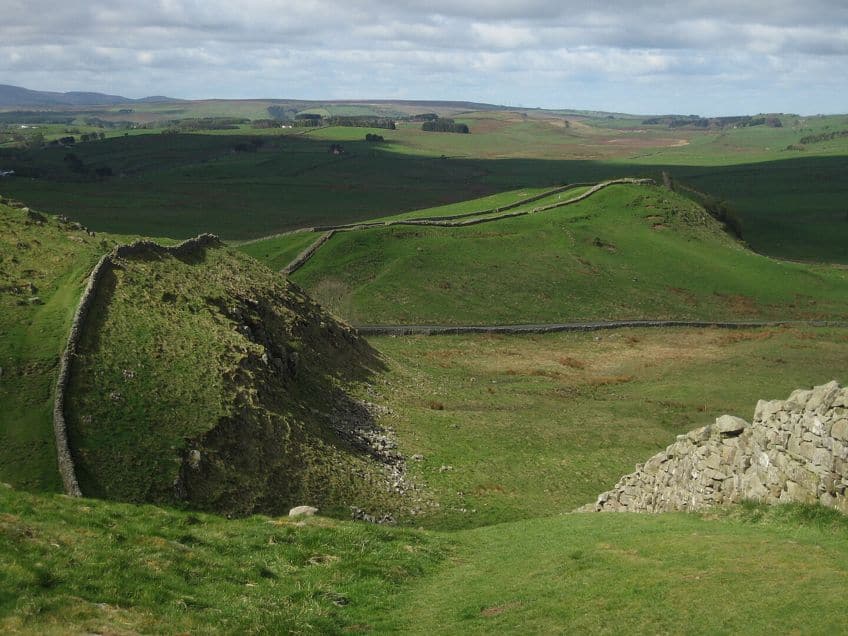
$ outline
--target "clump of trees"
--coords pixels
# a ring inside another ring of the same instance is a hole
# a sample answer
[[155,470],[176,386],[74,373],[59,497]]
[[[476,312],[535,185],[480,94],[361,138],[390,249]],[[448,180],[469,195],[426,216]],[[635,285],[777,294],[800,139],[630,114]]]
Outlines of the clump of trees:
[[367,133],[365,137],[366,142],[382,142],[384,141],[384,137],[382,135],[371,133]]
[[85,133],[81,134],[80,139],[81,142],[86,142],[99,140],[103,140],[106,138],[106,134],[103,132],[93,132],[91,133]]
[[233,149],[236,152],[256,152],[264,145],[265,141],[264,139],[257,137],[253,137],[244,142],[239,142],[234,144]]
[[238,129],[240,125],[249,123],[250,119],[239,118],[217,117],[206,117],[204,118],[189,118],[177,120],[170,122],[171,127],[183,132],[191,132],[203,130],[231,130]]
[[335,116],[323,119],[325,124],[331,126],[358,127],[378,128],[392,130],[396,130],[396,125],[393,119],[389,118],[382,118],[366,116]]
[[280,126],[280,121],[273,119],[259,119],[251,121],[251,127],[255,129],[267,129],[276,128]]
[[772,127],[782,127],[782,122],[779,117],[772,115],[764,115],[755,117],[749,116],[732,116],[705,118],[696,115],[680,116],[673,115],[660,117],[649,118],[642,121],[642,125],[666,125],[671,128],[691,127],[696,128],[724,128],[729,127],[736,128],[766,125]]
[[848,130],[827,132],[806,136],[800,139],[800,144],[810,144],[833,140],[839,138],[848,137]]
[[434,113],[423,113],[419,114],[416,114],[409,117],[409,121],[414,122],[420,122],[433,121],[439,119],[439,115]]
[[447,132],[452,133],[467,134],[470,132],[469,127],[465,124],[455,122],[453,119],[442,118],[422,123],[422,130],[428,132]]

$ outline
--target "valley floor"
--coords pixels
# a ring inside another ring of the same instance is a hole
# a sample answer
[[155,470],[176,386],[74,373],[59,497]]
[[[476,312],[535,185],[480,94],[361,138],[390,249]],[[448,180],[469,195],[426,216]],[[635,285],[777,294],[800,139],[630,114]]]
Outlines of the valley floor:
[[626,330],[597,334],[378,337],[371,340],[389,369],[361,390],[392,410],[380,423],[393,428],[415,478],[425,484],[440,506],[390,527],[318,517],[304,521],[259,516],[236,520],[168,509],[0,490],[0,631],[11,633],[208,633],[212,632],[385,633],[735,633],[837,633],[841,628],[840,599],[848,577],[848,519],[828,509],[798,506],[766,508],[751,505],[704,514],[629,515],[569,514],[678,435],[727,412],[750,419],[756,399],[782,397],[797,387],[844,379],[848,333],[837,328],[784,327],[733,331],[708,329]]

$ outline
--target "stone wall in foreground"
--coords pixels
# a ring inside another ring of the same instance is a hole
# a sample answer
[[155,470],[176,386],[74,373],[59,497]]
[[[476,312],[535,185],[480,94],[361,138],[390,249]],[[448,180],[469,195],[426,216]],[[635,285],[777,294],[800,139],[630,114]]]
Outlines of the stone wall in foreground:
[[692,511],[725,504],[737,503],[745,499],[771,503],[797,502],[818,503],[848,513],[848,388],[841,388],[835,381],[809,390],[795,390],[787,400],[758,401],[752,423],[727,415],[718,418],[714,424],[680,435],[674,443],[620,479],[613,489],[600,495],[596,503],[585,506],[580,511],[624,511],[643,512]]

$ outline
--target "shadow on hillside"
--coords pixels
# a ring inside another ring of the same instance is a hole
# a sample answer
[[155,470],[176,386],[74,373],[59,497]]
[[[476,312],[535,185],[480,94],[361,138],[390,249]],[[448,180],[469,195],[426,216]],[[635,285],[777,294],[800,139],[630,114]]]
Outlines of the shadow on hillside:
[[[7,167],[38,178],[9,178],[3,183],[9,193],[41,208],[68,213],[95,230],[184,238],[208,231],[230,239],[252,238],[305,226],[344,223],[445,204],[524,187],[544,187],[627,176],[660,178],[664,169],[674,177],[734,206],[742,217],[747,239],[759,252],[816,259],[840,257],[848,240],[844,203],[848,190],[846,157],[800,157],[790,154],[780,160],[725,166],[671,165],[643,165],[636,160],[594,161],[585,160],[441,158],[391,152],[364,141],[342,141],[343,154],[336,156],[330,152],[331,141],[302,137],[267,137],[258,152],[236,152],[254,136],[178,135],[146,135],[78,145],[73,151],[85,165],[113,164],[116,173],[129,175],[95,180],[73,172],[62,158],[65,149],[47,149],[4,156]],[[44,181],[62,185],[54,193],[41,187]],[[145,206],[136,205],[140,195]]]

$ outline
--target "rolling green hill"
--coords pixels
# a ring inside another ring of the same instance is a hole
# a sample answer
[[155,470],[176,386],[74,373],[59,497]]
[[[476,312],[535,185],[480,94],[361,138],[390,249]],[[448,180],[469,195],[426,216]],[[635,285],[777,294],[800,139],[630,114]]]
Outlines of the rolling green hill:
[[840,603],[848,557],[846,520],[836,512],[792,505],[770,510],[751,508],[736,514],[632,516],[628,515],[573,515],[494,526],[448,536],[321,519],[304,522],[258,517],[235,521],[153,507],[20,494],[0,487],[0,628],[7,633],[41,634],[78,633],[410,633],[433,634],[574,632],[616,634],[626,625],[631,633],[783,633],[788,632],[833,633],[842,630],[842,615],[832,609]]
[[[696,203],[663,188],[637,185],[613,185],[576,204],[530,215],[463,227],[444,227],[396,225],[336,233],[293,277],[321,303],[356,324],[502,324],[620,319],[840,319],[848,315],[848,272],[837,268],[786,263],[758,255],[734,239]],[[276,266],[281,260],[276,254],[293,254],[289,241],[307,241],[300,234],[250,244],[249,252]],[[553,197],[533,203],[529,208],[554,202]],[[568,198],[569,192],[553,196]]]
[[154,245],[141,245],[131,253],[118,255],[99,285],[71,372],[66,409],[70,439],[82,493],[111,499],[178,503],[226,513],[277,512],[305,503],[347,514],[353,504],[376,513],[386,507],[397,511],[400,488],[387,489],[385,483],[403,483],[402,471],[391,456],[371,447],[382,434],[368,405],[350,395],[349,390],[383,368],[377,353],[345,326],[318,308],[300,289],[243,255],[220,246],[201,247],[185,253],[168,252]]

